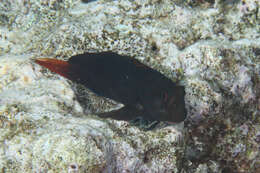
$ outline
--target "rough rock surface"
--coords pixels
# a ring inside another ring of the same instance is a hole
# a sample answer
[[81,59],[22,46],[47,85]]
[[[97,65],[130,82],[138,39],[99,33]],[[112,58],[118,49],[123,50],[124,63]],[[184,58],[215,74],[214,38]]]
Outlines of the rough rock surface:
[[[47,1],[43,0],[3,0],[0,4],[0,145],[0,171],[5,172],[150,172],[192,172],[196,173],[217,172],[255,173],[260,171],[260,13],[258,0],[232,0],[228,1],[214,0],[187,1],[177,0],[121,0],[117,1],[107,0],[86,1],[58,0]],[[31,59],[39,57],[49,57],[67,59],[71,56],[88,51],[104,51],[109,50],[126,55],[131,55],[163,73],[167,76],[185,86],[188,116],[183,129],[181,124],[145,131],[124,121],[104,120],[85,112],[102,109],[109,109],[114,103],[88,94],[84,97],[85,92],[61,77],[51,73],[33,63]]]

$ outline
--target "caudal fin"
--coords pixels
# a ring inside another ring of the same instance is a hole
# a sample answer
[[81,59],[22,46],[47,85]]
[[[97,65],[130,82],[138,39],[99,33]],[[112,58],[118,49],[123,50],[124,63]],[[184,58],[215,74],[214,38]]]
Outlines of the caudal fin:
[[40,59],[36,59],[35,62],[40,65],[50,70],[51,71],[56,73],[69,79],[71,79],[72,65],[70,64],[66,61],[60,60],[49,58],[38,58]]

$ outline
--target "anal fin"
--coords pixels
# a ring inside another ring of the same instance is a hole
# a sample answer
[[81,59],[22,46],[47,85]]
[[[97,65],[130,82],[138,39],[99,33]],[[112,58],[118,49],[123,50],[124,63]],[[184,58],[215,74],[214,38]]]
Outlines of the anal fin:
[[139,110],[134,107],[135,106],[129,105],[127,105],[117,110],[115,110],[108,112],[97,114],[99,117],[104,118],[112,118],[112,119],[128,121],[132,120],[138,117],[138,116],[142,116],[142,111]]

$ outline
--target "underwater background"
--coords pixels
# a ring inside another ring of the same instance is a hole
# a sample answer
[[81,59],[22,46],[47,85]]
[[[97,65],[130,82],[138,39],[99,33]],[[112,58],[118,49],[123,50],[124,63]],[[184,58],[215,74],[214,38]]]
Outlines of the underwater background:
[[[52,172],[121,173],[125,172],[142,173],[255,173],[260,172],[260,19],[259,0],[106,0],[0,0],[0,7],[0,172]],[[87,52],[103,52],[109,51],[134,58],[153,69],[185,88],[185,107],[188,115],[184,122],[173,124],[158,123],[154,128],[153,122],[141,122],[136,124],[129,121],[119,121],[112,119],[102,119],[95,114],[123,106],[110,99],[99,97],[87,89],[43,68],[33,61],[38,58],[50,58],[66,60],[73,56]]]

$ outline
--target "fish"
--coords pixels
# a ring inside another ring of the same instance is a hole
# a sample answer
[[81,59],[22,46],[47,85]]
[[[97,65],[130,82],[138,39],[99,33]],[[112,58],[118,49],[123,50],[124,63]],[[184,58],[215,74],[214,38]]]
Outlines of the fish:
[[83,85],[98,95],[104,97],[114,100],[123,104],[124,106],[120,109],[98,114],[102,118],[109,118],[128,121],[140,117],[146,120],[153,121],[163,121],[171,123],[178,123],[184,121],[186,118],[185,97],[185,90],[184,86],[180,86],[159,72],[142,63],[133,57],[125,56],[112,52],[101,52],[97,53],[86,53],[73,56],[67,61],[50,58],[42,58],[34,59],[34,62],[72,81]]

